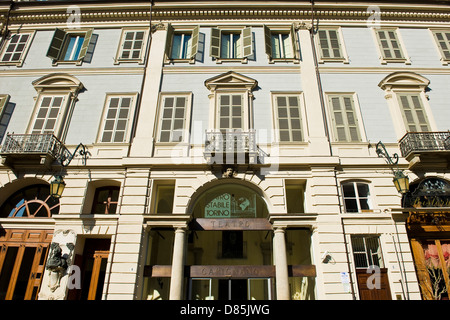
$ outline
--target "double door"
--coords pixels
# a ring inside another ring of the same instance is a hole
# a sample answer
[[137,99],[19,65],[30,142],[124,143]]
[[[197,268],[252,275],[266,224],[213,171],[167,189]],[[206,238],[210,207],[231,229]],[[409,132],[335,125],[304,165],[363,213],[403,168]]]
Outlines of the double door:
[[51,240],[52,233],[48,231],[30,230],[6,230],[4,234],[0,236],[0,300],[37,300],[42,278],[44,274],[45,266]]

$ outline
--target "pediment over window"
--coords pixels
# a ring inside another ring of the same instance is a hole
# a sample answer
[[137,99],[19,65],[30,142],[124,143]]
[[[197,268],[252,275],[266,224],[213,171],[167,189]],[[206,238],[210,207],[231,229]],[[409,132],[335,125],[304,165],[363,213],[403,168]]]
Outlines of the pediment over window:
[[379,84],[379,87],[384,90],[388,90],[394,87],[402,87],[400,88],[411,87],[425,89],[429,85],[430,81],[426,78],[416,73],[412,72],[394,72],[385,77]]
[[205,85],[211,92],[219,88],[224,88],[228,89],[235,88],[245,88],[248,90],[253,90],[258,84],[256,80],[233,71],[230,71],[213,77],[205,81]]
[[46,75],[36,80],[32,83],[36,90],[39,92],[47,90],[63,90],[67,91],[69,90],[74,93],[76,93],[84,88],[84,86],[79,79],[71,75],[63,73],[54,73],[52,74]]

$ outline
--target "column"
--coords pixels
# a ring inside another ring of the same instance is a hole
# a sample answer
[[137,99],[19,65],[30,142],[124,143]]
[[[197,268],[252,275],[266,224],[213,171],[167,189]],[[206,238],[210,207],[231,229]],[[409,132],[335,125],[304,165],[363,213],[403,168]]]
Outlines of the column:
[[288,277],[288,271],[286,251],[285,236],[285,228],[277,227],[274,232],[273,245],[274,250],[275,266],[276,284],[277,300],[290,300],[289,288]]
[[170,289],[169,300],[181,300],[183,293],[184,270],[185,250],[185,235],[186,231],[185,228],[178,227],[175,231],[174,246],[173,254],[171,276]]

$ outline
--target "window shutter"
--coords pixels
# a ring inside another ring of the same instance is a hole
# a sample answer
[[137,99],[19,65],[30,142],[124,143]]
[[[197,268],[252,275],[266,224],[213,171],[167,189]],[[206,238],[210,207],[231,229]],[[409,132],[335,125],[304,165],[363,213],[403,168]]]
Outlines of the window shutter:
[[412,132],[424,132],[431,131],[425,111],[419,95],[400,95],[399,100],[402,111],[403,118],[407,131]]
[[4,95],[0,96],[0,120],[2,116],[5,109],[6,109],[6,105],[7,105],[9,101],[9,97],[11,97],[8,95]]
[[178,97],[168,96],[163,99],[159,132],[159,142],[182,142],[184,138],[185,118],[186,113],[187,97]]
[[299,49],[297,43],[297,36],[296,38],[297,33],[293,25],[292,24],[290,32],[290,36],[292,43],[292,48],[293,58],[295,59],[299,59]]
[[170,23],[168,26],[167,31],[166,42],[165,51],[166,59],[170,59],[171,57],[171,53],[173,40],[174,30]]
[[438,44],[438,46],[443,58],[443,60],[450,60],[450,32],[433,32],[435,39]]
[[331,50],[333,59],[334,58],[341,58],[343,57],[342,53],[341,46],[339,39],[339,36],[337,30],[328,30],[329,40]]
[[57,28],[54,33],[53,37],[48,50],[46,56],[54,60],[58,60],[61,51],[64,43],[64,39],[67,33],[66,32],[62,30]]
[[397,34],[396,30],[378,30],[376,33],[383,59],[404,59],[404,57]]
[[40,134],[55,133],[58,120],[60,114],[61,108],[65,99],[61,96],[47,96],[42,99],[36,116],[35,121],[32,132],[32,134]]
[[276,100],[277,110],[278,126],[279,136],[279,140],[283,142],[284,141],[296,142],[303,141],[302,126],[302,119],[300,109],[299,96],[278,96]]
[[343,55],[340,41],[338,31],[333,29],[329,30],[319,30],[318,34],[319,36],[319,45],[322,56],[322,58],[329,59],[343,59]]
[[328,43],[328,34],[326,30],[319,30],[318,33],[319,41],[318,41],[321,53],[322,58],[329,58],[331,57],[330,50]]
[[265,43],[265,51],[270,60],[271,59],[274,58],[273,57],[271,33],[270,29],[265,25],[264,25]]
[[251,27],[248,27],[244,29],[242,33],[243,43],[243,55],[244,57],[248,57],[252,55],[253,53],[253,40],[252,31]]
[[221,33],[220,29],[215,28],[211,28],[210,56],[218,59],[220,56],[221,37]]
[[86,32],[82,46],[80,52],[78,59],[81,60],[83,60],[86,56],[90,43],[93,34],[93,30],[92,28],[87,31]]
[[190,59],[195,59],[196,54],[198,53],[199,35],[199,26],[197,26],[193,29],[192,33],[191,42],[191,46]]
[[354,107],[353,97],[349,96],[334,96],[330,98],[330,104],[332,115],[332,119],[334,127],[335,133],[335,140],[337,141],[350,142],[361,141],[361,136],[360,138],[358,119]]

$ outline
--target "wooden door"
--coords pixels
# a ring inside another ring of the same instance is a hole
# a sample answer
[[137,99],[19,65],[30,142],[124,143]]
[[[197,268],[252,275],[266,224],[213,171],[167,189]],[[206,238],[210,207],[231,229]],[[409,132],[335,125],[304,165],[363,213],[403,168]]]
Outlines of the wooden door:
[[360,298],[360,300],[392,300],[389,284],[387,272],[387,268],[380,268],[380,277],[378,282],[379,286],[372,286],[373,282],[374,284],[373,278],[369,278],[375,274],[369,271],[368,273],[366,269],[356,269],[357,280]]

